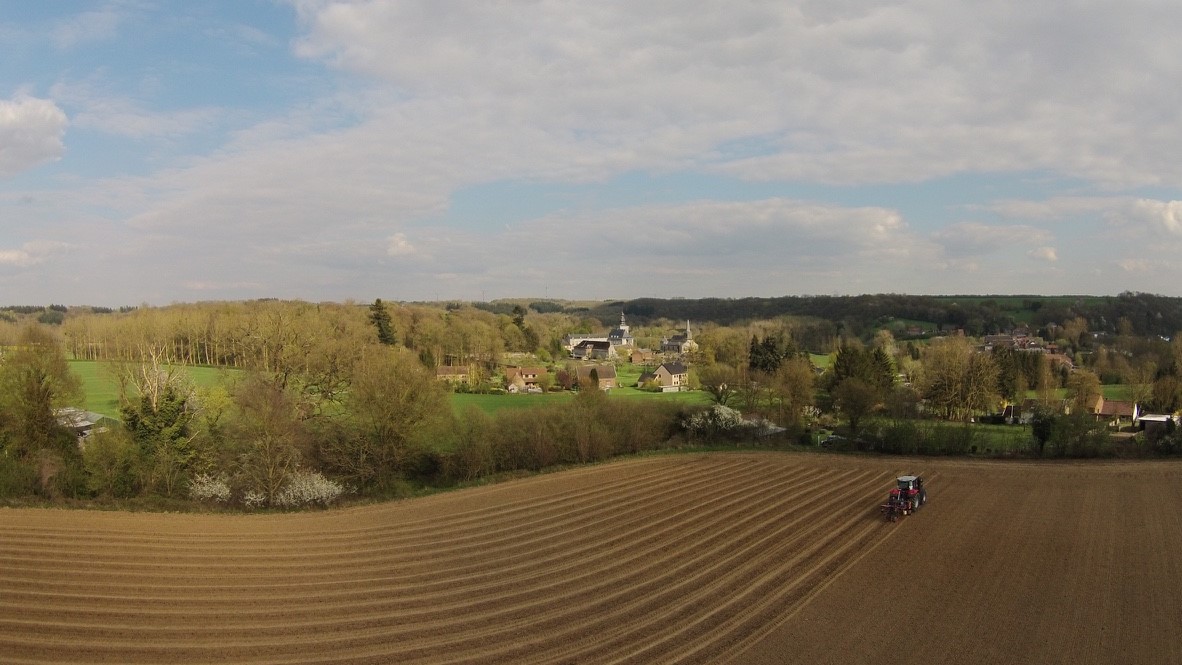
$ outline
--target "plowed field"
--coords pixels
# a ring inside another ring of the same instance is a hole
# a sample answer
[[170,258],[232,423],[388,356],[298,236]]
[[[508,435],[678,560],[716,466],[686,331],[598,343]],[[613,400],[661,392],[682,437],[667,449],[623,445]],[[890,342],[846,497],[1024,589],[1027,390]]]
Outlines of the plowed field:
[[[768,453],[657,457],[619,462],[405,502],[304,514],[227,516],[0,509],[0,663],[330,663],[716,663],[867,663],[906,662],[1011,663],[1178,663],[1182,652],[1182,463],[1042,464],[852,458]],[[876,506],[900,472],[919,472],[928,479],[930,505],[895,525],[881,521]]]

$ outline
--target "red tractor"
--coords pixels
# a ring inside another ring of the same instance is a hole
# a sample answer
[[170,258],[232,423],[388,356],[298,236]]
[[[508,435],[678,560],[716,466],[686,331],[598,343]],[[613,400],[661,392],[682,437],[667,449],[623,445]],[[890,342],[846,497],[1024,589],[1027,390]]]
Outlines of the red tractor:
[[897,487],[891,489],[886,502],[880,508],[886,519],[895,523],[901,516],[908,515],[917,510],[926,503],[926,491],[921,476],[906,475],[897,477]]

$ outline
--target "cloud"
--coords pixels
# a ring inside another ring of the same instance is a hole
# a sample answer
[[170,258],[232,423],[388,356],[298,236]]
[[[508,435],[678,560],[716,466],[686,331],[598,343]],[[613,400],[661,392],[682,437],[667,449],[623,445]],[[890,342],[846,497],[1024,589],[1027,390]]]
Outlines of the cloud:
[[1053,263],[1058,261],[1057,251],[1054,247],[1044,246],[1030,250],[1027,254],[1032,258],[1048,262]]
[[[152,154],[119,172],[147,175],[85,179],[108,163],[77,161],[79,185],[3,195],[37,202],[21,209],[29,224],[89,222],[80,233],[53,233],[89,248],[74,258],[121,275],[127,293],[192,289],[235,297],[256,287],[301,297],[349,297],[396,282],[403,291],[382,297],[423,297],[448,287],[456,297],[553,289],[554,295],[726,295],[884,291],[980,291],[964,273],[989,274],[989,288],[1075,292],[1111,287],[1176,292],[1182,273],[1174,269],[1128,275],[1117,262],[1176,250],[1182,234],[1172,188],[1182,187],[1182,136],[1176,129],[1182,87],[1165,85],[1182,67],[1182,11],[1107,1],[1067,14],[1053,4],[830,1],[730,3],[684,11],[673,3],[441,3],[428,0],[292,0],[300,34],[289,44],[299,63],[284,62],[269,36],[235,22],[179,21],[237,55],[253,80],[284,81],[281,95],[232,95],[219,105],[175,110],[159,72],[219,65],[212,60],[178,60],[178,67],[124,70],[120,60],[101,61],[53,75],[52,97],[103,151],[132,139],[186,138]],[[57,112],[56,133],[22,119],[14,134],[0,121],[0,177],[62,155],[66,116],[51,102],[34,100]],[[121,4],[61,25],[58,44],[66,47],[119,32]],[[464,211],[456,194],[506,185],[517,197],[492,214]],[[289,107],[262,119],[256,96]],[[932,230],[937,221],[967,210],[976,218]],[[132,271],[152,265],[160,279],[147,286]],[[634,174],[659,184],[620,193]],[[9,151],[9,136],[43,138],[27,147]],[[1053,269],[1094,278],[1056,281]],[[659,192],[664,175],[681,184]]]
[[38,240],[25,243],[18,249],[0,249],[0,266],[8,266],[20,268],[28,267],[43,263],[71,249],[71,244],[55,241]]
[[978,257],[1000,251],[1010,247],[1042,243],[1050,239],[1050,235],[1047,231],[1030,226],[1016,225],[989,225],[973,222],[962,222],[949,225],[932,234],[932,239],[942,246],[946,255],[956,258]]
[[225,114],[224,110],[214,107],[205,107],[165,111],[152,111],[141,102],[131,98],[112,95],[105,91],[111,84],[101,78],[82,83],[57,82],[51,89],[51,95],[59,102],[75,110],[72,117],[72,124],[77,128],[91,129],[116,136],[138,139],[158,137],[178,137],[191,134],[210,127]]
[[744,202],[704,201],[607,209],[593,212],[557,213],[518,222],[509,229],[479,230],[413,228],[391,239],[414,247],[426,261],[398,266],[402,287],[431,295],[447,288],[446,297],[478,298],[481,290],[502,293],[560,293],[567,297],[610,297],[626,290],[654,295],[780,294],[791,291],[831,292],[837,275],[846,283],[872,284],[915,266],[933,264],[939,248],[912,233],[896,211],[872,207],[852,208],[779,198]]
[[[411,99],[465,98],[473,111],[503,118],[510,133],[517,124],[539,127],[551,140],[577,142],[581,161],[619,164],[621,168],[705,166],[754,180],[798,179],[824,183],[913,182],[964,172],[1045,170],[1119,187],[1135,184],[1182,184],[1182,166],[1174,157],[1182,146],[1174,123],[1182,92],[1159,81],[1172,80],[1182,62],[1182,50],[1164,47],[1182,27],[1182,12],[1161,12],[1151,4],[1102,3],[1086,12],[1063,13],[1051,3],[934,4],[920,0],[879,3],[808,4],[734,3],[685,12],[657,3],[461,5],[409,0],[402,2],[299,2],[295,5],[307,29],[296,44],[297,54],[379,81]],[[720,157],[715,148],[753,137],[768,137],[758,155]]]
[[100,10],[83,12],[60,22],[52,30],[52,40],[59,49],[68,49],[83,43],[109,40],[117,37],[117,29],[120,22],[120,15],[112,6]]
[[0,100],[0,177],[7,177],[61,157],[65,151],[63,139],[68,122],[66,114],[50,100],[22,96],[11,100]]
[[1081,196],[1056,196],[1041,200],[1031,200],[1009,199],[992,202],[986,205],[973,206],[979,209],[989,211],[1011,219],[1048,221],[1059,220],[1069,217],[1109,212],[1118,207],[1124,207],[1127,203],[1127,197]]
[[1123,259],[1117,262],[1121,269],[1129,273],[1146,273],[1160,266],[1156,262],[1150,261],[1143,258],[1132,258],[1128,259]]
[[216,291],[220,292],[233,291],[248,291],[262,289],[263,285],[257,282],[226,282],[202,280],[191,280],[183,282],[184,288],[195,291]]
[[1182,201],[1173,200],[1169,201],[1164,201],[1145,199],[1138,199],[1132,205],[1132,216],[1172,235],[1182,235]]
[[404,233],[397,233],[389,238],[389,243],[387,249],[387,254],[394,257],[401,256],[409,256],[415,254],[415,247],[409,242],[408,242]]

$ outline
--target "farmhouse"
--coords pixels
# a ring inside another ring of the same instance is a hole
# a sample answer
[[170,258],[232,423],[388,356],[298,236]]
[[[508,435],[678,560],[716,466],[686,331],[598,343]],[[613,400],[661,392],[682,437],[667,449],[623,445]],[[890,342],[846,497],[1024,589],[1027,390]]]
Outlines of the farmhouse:
[[588,383],[596,383],[599,390],[608,390],[617,387],[617,376],[615,366],[610,364],[595,364],[593,365],[582,365],[577,368],[577,373],[579,384],[584,385]]
[[653,363],[656,359],[656,355],[653,351],[645,349],[633,349],[629,358],[631,363],[637,365],[645,365]]
[[606,341],[584,340],[574,347],[571,354],[575,359],[590,360],[606,360],[616,357],[616,349],[610,342]]
[[1138,420],[1140,413],[1139,405],[1135,402],[1120,400],[1107,400],[1101,395],[1087,410],[1098,420],[1106,422],[1113,427],[1120,427],[1132,425]]
[[663,392],[673,392],[688,389],[688,369],[683,363],[663,363],[652,372],[643,374],[637,382],[642,385],[650,381],[654,382],[661,387]]
[[470,383],[470,368],[466,366],[441,366],[436,368],[436,379],[445,381],[452,384],[466,384]]
[[584,356],[576,355],[576,350],[588,343],[600,344],[605,343],[612,347],[611,355],[606,357],[615,357],[615,347],[633,347],[634,339],[630,332],[630,328],[626,322],[625,314],[621,312],[619,325],[610,331],[607,336],[574,335],[570,334],[566,335],[563,340],[563,345],[565,349],[571,352],[573,357],[579,358]]
[[547,370],[543,368],[529,367],[510,367],[505,369],[505,382],[508,392],[541,392],[542,388],[538,382],[547,374]]
[[563,347],[569,352],[573,352],[575,348],[586,342],[609,342],[607,336],[599,336],[580,334],[566,334],[563,339]]

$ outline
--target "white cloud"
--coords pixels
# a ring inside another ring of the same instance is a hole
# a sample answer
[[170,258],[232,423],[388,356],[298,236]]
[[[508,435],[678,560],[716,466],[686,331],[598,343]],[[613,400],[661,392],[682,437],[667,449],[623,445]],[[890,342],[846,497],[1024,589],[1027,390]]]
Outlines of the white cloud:
[[61,22],[53,28],[52,35],[53,41],[58,48],[67,49],[87,42],[104,41],[112,39],[117,36],[117,29],[120,22],[120,15],[112,6],[100,10],[83,12]]
[[111,84],[101,78],[81,83],[58,82],[50,91],[55,100],[74,110],[71,123],[78,128],[92,129],[113,135],[138,139],[156,137],[180,137],[207,128],[216,122],[225,112],[221,108],[205,107],[165,111],[154,111],[147,108],[143,103],[131,98],[114,96],[104,90]]
[[257,282],[225,282],[205,280],[191,280],[183,282],[184,288],[195,291],[216,291],[220,292],[233,291],[240,291],[244,290],[249,291],[264,288],[263,285]]
[[40,240],[24,243],[19,249],[0,249],[0,266],[10,266],[20,268],[28,267],[43,263],[69,250],[72,246],[67,243],[55,241]]
[[[826,4],[734,3],[696,7],[693,12],[660,3],[525,3],[493,6],[406,0],[402,2],[296,2],[308,29],[296,52],[380,81],[413,98],[462,98],[475,113],[495,113],[512,133],[518,123],[540,128],[554,140],[576,140],[586,167],[597,161],[635,168],[705,163],[749,179],[795,179],[840,183],[917,181],[965,171],[1046,170],[1109,184],[1182,184],[1182,166],[1174,158],[1182,144],[1174,123],[1182,92],[1165,84],[1182,64],[1182,50],[1166,47],[1182,27],[1182,11],[1159,11],[1150,4],[1103,3],[1086,11],[1066,12],[1052,3],[936,3],[908,0],[892,3],[845,3],[838,11]],[[711,162],[714,147],[755,136],[775,139],[762,154]]]
[[978,257],[1013,247],[1044,243],[1050,239],[1050,235],[1047,231],[1030,226],[1016,225],[989,225],[973,222],[962,222],[949,225],[932,234],[933,240],[941,245],[947,255],[954,258]]
[[1058,256],[1055,247],[1043,246],[1031,250],[1027,253],[1029,257],[1053,263],[1058,261]]
[[1028,200],[1010,199],[993,202],[987,205],[975,206],[980,209],[985,210],[1013,219],[1051,221],[1076,216],[1110,212],[1115,208],[1124,207],[1129,199],[1122,197],[1080,196],[1057,196],[1042,200]]
[[1130,273],[1147,273],[1157,267],[1156,262],[1150,261],[1143,258],[1120,259],[1117,263],[1123,271]]
[[59,158],[66,152],[63,140],[68,121],[65,113],[50,100],[21,96],[11,100],[0,100],[0,177],[10,176],[33,167]]
[[1182,235],[1182,201],[1173,200],[1169,201],[1164,201],[1145,199],[1138,199],[1133,204],[1133,216],[1142,220],[1154,227],[1174,235]]
[[[284,113],[259,120],[255,109],[207,107],[160,111],[152,71],[121,72],[116,61],[68,70],[51,90],[76,126],[123,138],[188,138],[169,147],[230,139],[217,148],[138,170],[148,176],[89,180],[67,191],[36,191],[29,222],[86,218],[87,260],[114,256],[130,293],[144,287],[127,266],[155,265],[161,294],[173,287],[237,297],[254,288],[305,297],[351,297],[373,285],[397,283],[415,298],[446,286],[508,294],[548,287],[563,295],[726,295],[884,291],[980,291],[980,274],[990,274],[988,288],[1070,292],[1104,289],[1126,278],[1122,258],[1177,249],[1182,223],[1171,189],[1182,187],[1182,136],[1176,128],[1182,88],[1166,85],[1182,67],[1182,9],[1106,1],[1072,12],[1050,3],[938,3],[931,0],[748,2],[685,7],[665,2],[442,3],[429,0],[292,0],[303,32],[291,46],[305,62],[278,75],[317,82]],[[39,126],[24,109],[16,135],[43,139],[13,152],[0,121],[0,177],[62,155],[66,116],[52,103],[34,99],[56,113],[57,122]],[[708,184],[693,202],[679,192],[624,192],[635,206],[597,197],[589,182],[609,191],[632,174],[685,176]],[[507,181],[526,202],[502,204],[495,219],[454,214],[456,192]],[[934,230],[937,202],[917,215],[898,203],[936,193],[946,179],[973,191],[945,209],[980,217]],[[269,36],[231,22],[208,30],[224,49],[274,56]],[[74,20],[58,37],[63,46],[118,31],[116,10]],[[1115,287],[1175,292],[1182,273],[1160,268]],[[930,190],[811,188],[816,183],[925,183]],[[553,205],[536,204],[534,185],[564,190]],[[782,191],[803,191],[829,201],[770,198]],[[776,184],[737,187],[717,174]],[[1005,188],[1022,173],[1027,201]],[[1162,201],[1140,200],[1146,191],[1162,192]],[[218,280],[202,277],[217,264]]]
[[415,248],[406,238],[405,233],[397,233],[389,238],[389,242],[386,253],[390,256],[407,256],[415,254]]

